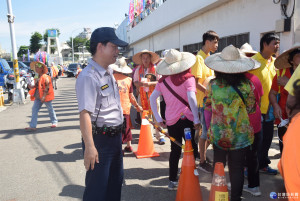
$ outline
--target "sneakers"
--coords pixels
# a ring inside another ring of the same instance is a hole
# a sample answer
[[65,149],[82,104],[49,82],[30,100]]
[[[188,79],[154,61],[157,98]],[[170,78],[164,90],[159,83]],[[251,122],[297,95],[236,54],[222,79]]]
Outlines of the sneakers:
[[159,140],[158,144],[160,145],[164,145],[166,141],[163,137],[162,139]]
[[249,188],[247,184],[243,186],[243,191],[245,191],[255,196],[260,196],[261,195],[261,191],[260,191],[259,187],[257,187]]
[[178,182],[174,181],[170,181],[168,186],[168,190],[177,190],[178,184]]
[[38,129],[36,128],[26,127],[25,130],[28,131],[36,131]]
[[277,170],[273,169],[268,166],[266,167],[259,170],[259,171],[266,174],[273,175],[277,175]]
[[202,162],[204,163],[199,163],[199,169],[207,173],[212,173],[213,172],[213,168],[211,164],[210,164],[206,161]]
[[124,149],[124,152],[133,152],[133,148],[131,146],[129,147],[126,146]]
[[207,155],[206,157],[206,161],[211,164],[213,164],[213,160],[211,160]]
[[57,124],[53,124],[52,123],[51,128],[56,128],[57,126]]

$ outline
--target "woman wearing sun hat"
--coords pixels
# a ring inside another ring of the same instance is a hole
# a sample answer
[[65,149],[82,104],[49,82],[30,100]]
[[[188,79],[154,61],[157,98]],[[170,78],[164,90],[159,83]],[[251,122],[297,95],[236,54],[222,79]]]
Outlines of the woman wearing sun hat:
[[210,110],[207,108],[211,108],[212,116],[208,133],[208,139],[213,144],[214,160],[214,164],[217,162],[221,162],[226,166],[226,157],[228,154],[228,162],[231,187],[231,201],[240,201],[242,193],[244,180],[244,165],[246,154],[252,143],[254,138],[254,132],[249,120],[248,114],[254,113],[256,109],[255,100],[255,96],[251,88],[251,83],[244,74],[255,67],[255,61],[241,53],[238,49],[233,46],[227,46],[221,53],[217,53],[206,58],[205,63],[208,67],[214,70],[216,78],[211,80],[207,88],[207,100],[205,104],[205,110]]
[[35,71],[35,72],[38,76],[39,77],[35,79],[35,84],[34,86],[30,86],[31,90],[29,92],[31,100],[35,102],[34,103],[32,109],[32,116],[31,118],[30,127],[24,128],[29,131],[33,131],[36,130],[37,123],[38,113],[42,105],[45,104],[48,110],[52,125],[51,124],[51,128],[53,128],[57,127],[57,123],[58,123],[55,112],[52,105],[52,100],[54,100],[54,95],[53,86],[51,80],[51,76],[47,75],[48,69],[46,65],[41,62],[35,61],[30,63],[30,65],[31,69]]
[[130,112],[131,104],[133,104],[138,113],[143,111],[142,107],[138,104],[133,94],[132,78],[126,75],[128,75],[132,73],[132,68],[128,67],[124,57],[117,60],[118,61],[114,64],[110,64],[112,65],[108,66],[114,70],[114,74],[113,74],[118,84],[119,91],[120,97],[121,105],[123,112],[124,119],[125,125],[125,129],[122,130],[122,143],[127,143],[127,145],[124,149],[124,152],[132,152],[131,142],[132,138],[132,135],[130,127]]
[[[160,57],[155,53],[151,51],[145,49],[138,53],[133,56],[132,59],[134,63],[139,65],[136,69],[133,77],[133,81],[136,87],[139,92],[139,97],[138,99],[140,103],[143,108],[143,110],[149,110],[151,109],[149,103],[149,98],[154,89],[156,84],[157,84],[158,76],[155,69],[156,68],[155,64],[159,61]],[[161,133],[156,130],[155,131],[155,135],[156,139],[160,142],[157,142],[161,145],[165,144],[165,142],[164,135],[160,134]],[[145,76],[147,75],[152,75],[153,79],[155,80],[150,80]]]
[[276,76],[273,79],[272,86],[269,95],[269,99],[274,109],[275,122],[274,123],[278,125],[278,135],[279,139],[280,153],[282,153],[283,146],[282,139],[287,129],[284,125],[280,126],[281,121],[289,119],[286,110],[285,111],[288,94],[284,87],[293,74],[296,69],[300,63],[300,43],[295,43],[293,47],[279,55],[274,64],[277,69],[280,69],[276,72]]
[[[198,115],[196,96],[196,85],[194,76],[191,73],[191,68],[196,61],[196,57],[192,54],[187,52],[180,52],[174,49],[170,49],[160,63],[158,65],[156,69],[157,73],[163,76],[158,82],[150,98],[150,103],[155,117],[162,127],[168,127],[168,131],[170,136],[175,138],[179,142],[181,143],[184,136],[184,128],[190,128],[192,135],[192,144],[194,151],[194,156],[196,157],[198,153],[198,147],[194,140],[195,130],[200,128],[200,121]],[[171,146],[171,151],[169,161],[169,181],[168,190],[176,190],[178,182],[177,184],[178,165],[181,153],[181,148],[172,143]],[[166,126],[165,125],[161,117],[157,111],[157,98],[162,95],[166,103],[166,108],[165,115],[166,121]]]

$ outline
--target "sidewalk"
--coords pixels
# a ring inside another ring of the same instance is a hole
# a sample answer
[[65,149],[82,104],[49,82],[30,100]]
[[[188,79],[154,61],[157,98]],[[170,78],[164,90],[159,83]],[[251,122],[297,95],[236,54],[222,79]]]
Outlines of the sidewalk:
[[[0,111],[0,145],[1,149],[0,158],[0,201],[14,200],[19,201],[42,201],[47,200],[52,201],[81,200],[84,188],[85,169],[83,165],[83,155],[81,147],[81,134],[79,128],[79,118],[75,90],[75,78],[68,78],[64,77],[59,79],[58,88],[55,92],[55,100],[52,102],[59,121],[57,128],[52,129],[47,109],[43,106],[39,114],[38,123],[38,130],[35,132],[25,132],[24,128],[27,126],[31,116],[31,108],[33,103],[28,100],[24,105],[17,105],[7,106],[5,110]],[[141,159],[137,159],[133,153],[125,153],[124,162],[124,172],[125,180],[122,192],[122,201],[174,201],[176,198],[176,191],[170,191],[167,189],[168,181],[168,164],[170,148],[170,144],[169,140],[165,145],[159,145],[154,138],[155,149],[160,155],[160,157]],[[284,187],[281,175],[273,176],[260,174],[262,197],[252,197],[249,193],[243,192],[244,200],[250,200],[261,201],[270,200],[270,192],[284,192]],[[203,197],[203,201],[208,200],[212,178],[210,174],[199,172],[199,178]],[[279,157],[278,139],[275,136],[273,142],[270,152],[272,162],[271,167],[276,169]],[[139,130],[133,129],[133,148],[136,152],[138,144]],[[212,150],[210,147],[208,153],[212,159]],[[228,172],[227,174],[227,181],[229,182]]]

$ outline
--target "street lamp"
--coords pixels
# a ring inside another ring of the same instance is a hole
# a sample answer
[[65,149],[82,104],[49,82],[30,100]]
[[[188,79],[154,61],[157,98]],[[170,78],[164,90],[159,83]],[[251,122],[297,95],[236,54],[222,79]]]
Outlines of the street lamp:
[[73,39],[73,32],[78,30],[83,28],[78,28],[74,30],[73,30],[71,34],[72,42],[72,63],[74,63],[74,52]]

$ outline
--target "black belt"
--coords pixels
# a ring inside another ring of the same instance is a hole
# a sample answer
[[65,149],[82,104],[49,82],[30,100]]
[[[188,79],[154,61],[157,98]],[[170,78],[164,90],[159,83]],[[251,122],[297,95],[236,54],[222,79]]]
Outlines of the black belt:
[[96,127],[96,132],[94,132],[94,135],[100,135],[98,134],[107,135],[113,137],[113,136],[117,136],[122,133],[123,124],[117,126],[113,126],[107,127],[109,126],[104,125],[101,127]]

